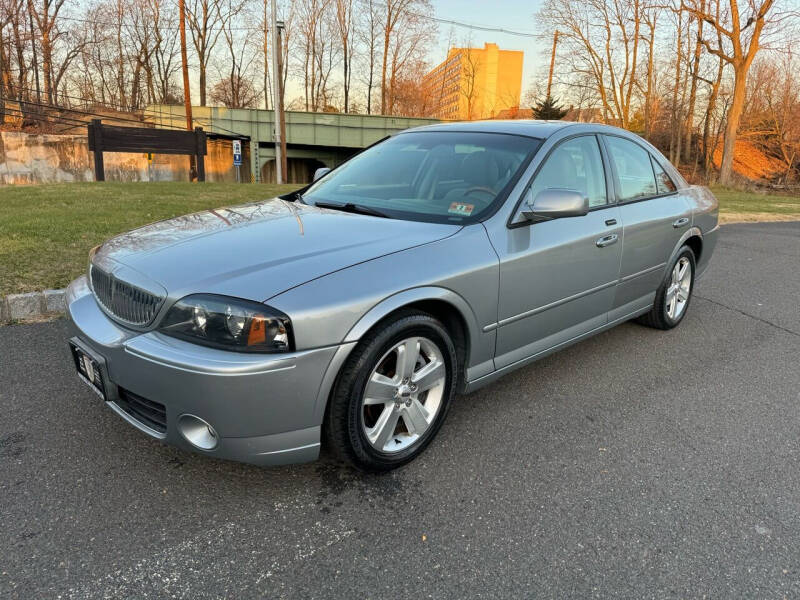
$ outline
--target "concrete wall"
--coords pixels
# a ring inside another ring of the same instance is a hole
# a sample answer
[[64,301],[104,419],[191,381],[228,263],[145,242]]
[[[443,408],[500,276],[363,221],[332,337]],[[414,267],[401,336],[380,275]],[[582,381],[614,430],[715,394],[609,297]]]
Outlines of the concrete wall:
[[[94,181],[93,158],[85,135],[33,135],[20,132],[2,131],[0,135],[0,184],[22,184]],[[189,157],[180,155],[154,155],[149,170],[146,154],[104,152],[105,175],[106,181],[188,181]],[[206,161],[207,181],[236,181],[236,172],[232,164],[231,143],[225,140],[209,140]],[[240,175],[243,181],[250,181],[250,162],[245,155]],[[245,154],[248,149],[245,143]]]

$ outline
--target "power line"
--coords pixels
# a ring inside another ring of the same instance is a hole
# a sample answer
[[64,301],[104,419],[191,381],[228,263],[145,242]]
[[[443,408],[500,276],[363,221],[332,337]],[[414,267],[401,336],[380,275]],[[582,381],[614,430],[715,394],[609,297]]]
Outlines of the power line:
[[[465,22],[453,19],[449,19],[408,11],[407,14],[419,18],[443,24],[461,27],[474,30],[491,33],[495,33],[529,38],[537,35],[534,31],[513,30],[500,27],[495,27]],[[264,26],[244,26],[228,27],[222,26],[217,28],[212,26],[204,30],[208,33],[220,32],[225,30],[232,31],[255,31],[264,32]],[[76,22],[103,25],[111,27],[115,27],[120,24],[92,19],[64,16],[59,16],[60,19]],[[179,28],[168,26],[157,26],[156,28],[163,31],[170,31],[177,32]]]

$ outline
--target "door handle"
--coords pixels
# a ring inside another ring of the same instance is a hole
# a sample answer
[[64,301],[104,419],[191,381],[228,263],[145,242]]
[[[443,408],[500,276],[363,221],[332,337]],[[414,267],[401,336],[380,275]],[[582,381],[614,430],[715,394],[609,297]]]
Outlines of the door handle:
[[674,228],[679,228],[689,223],[689,218],[685,217],[682,217],[673,222],[673,224],[672,224]]
[[608,246],[617,242],[618,240],[618,234],[612,234],[607,236],[602,237],[596,240],[596,247],[602,248]]

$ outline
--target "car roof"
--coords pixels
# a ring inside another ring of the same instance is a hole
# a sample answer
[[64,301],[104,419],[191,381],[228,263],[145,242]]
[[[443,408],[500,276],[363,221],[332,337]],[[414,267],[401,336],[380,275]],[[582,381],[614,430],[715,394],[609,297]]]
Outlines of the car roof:
[[565,121],[527,120],[522,119],[518,120],[489,120],[479,121],[445,122],[414,128],[406,131],[450,131],[496,133],[520,135],[545,139],[557,131],[569,126],[579,124],[574,122]]

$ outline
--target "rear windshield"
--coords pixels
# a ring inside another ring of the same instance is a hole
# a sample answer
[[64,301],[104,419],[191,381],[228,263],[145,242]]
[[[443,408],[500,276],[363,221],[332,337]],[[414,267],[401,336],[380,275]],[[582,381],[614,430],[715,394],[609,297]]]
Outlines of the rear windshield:
[[466,132],[418,131],[396,135],[356,156],[311,186],[304,194],[302,200],[307,203],[355,204],[377,210],[391,217],[412,220],[463,223],[472,222],[492,213],[508,194],[519,172],[539,148],[542,140],[514,135]]

